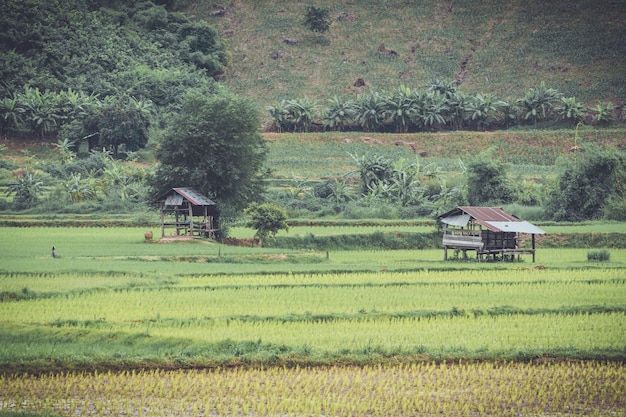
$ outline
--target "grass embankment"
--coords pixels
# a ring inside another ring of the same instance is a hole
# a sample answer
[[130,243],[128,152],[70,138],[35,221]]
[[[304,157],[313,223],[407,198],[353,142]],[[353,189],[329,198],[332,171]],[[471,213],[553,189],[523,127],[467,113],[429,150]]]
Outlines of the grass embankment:
[[510,175],[539,179],[555,175],[557,158],[570,154],[572,146],[590,143],[610,147],[626,147],[623,127],[607,129],[585,128],[553,131],[547,130],[480,132],[452,132],[401,134],[349,133],[265,134],[270,151],[267,165],[272,168],[272,178],[283,179],[312,179],[341,177],[353,171],[357,168],[350,155],[378,155],[394,160],[402,158],[411,162],[416,159],[415,151],[427,153],[427,157],[417,157],[424,163],[434,163],[445,171],[458,172],[460,168],[459,161],[463,161],[491,148],[497,158],[509,164]]

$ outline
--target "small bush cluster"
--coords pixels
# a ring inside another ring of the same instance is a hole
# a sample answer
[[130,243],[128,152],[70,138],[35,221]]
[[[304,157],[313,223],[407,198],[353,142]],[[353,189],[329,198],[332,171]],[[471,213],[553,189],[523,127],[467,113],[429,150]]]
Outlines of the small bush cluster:
[[587,254],[587,261],[592,262],[606,262],[610,260],[610,253],[609,251],[605,249],[600,249],[602,250],[596,250],[588,251]]

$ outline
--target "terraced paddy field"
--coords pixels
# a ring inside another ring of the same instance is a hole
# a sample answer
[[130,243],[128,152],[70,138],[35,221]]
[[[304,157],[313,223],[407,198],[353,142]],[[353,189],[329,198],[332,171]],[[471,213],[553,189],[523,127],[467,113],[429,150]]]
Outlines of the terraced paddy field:
[[[626,386],[626,250],[609,248],[610,258],[607,262],[588,262],[586,248],[538,250],[537,262],[484,263],[442,260],[441,250],[369,250],[320,252],[279,248],[233,247],[202,240],[145,244],[141,228],[11,228],[6,226],[0,246],[0,416],[20,411],[75,416],[138,415],[220,416],[225,415],[361,416],[366,415],[624,415]],[[50,246],[57,245],[61,258],[51,258]]]

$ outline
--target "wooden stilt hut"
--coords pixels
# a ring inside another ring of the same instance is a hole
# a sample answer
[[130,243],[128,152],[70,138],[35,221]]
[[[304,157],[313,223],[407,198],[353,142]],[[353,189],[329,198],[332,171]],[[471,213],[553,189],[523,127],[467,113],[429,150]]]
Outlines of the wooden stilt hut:
[[[467,257],[467,251],[475,251],[479,261],[485,257],[494,259],[498,258],[505,259],[524,254],[531,254],[533,263],[535,260],[535,236],[539,234],[546,234],[543,230],[526,221],[521,220],[515,216],[505,212],[502,208],[491,207],[460,206],[442,215],[438,219],[443,225],[444,230],[443,237],[444,259],[448,260],[448,248],[463,252],[463,257]],[[531,236],[530,246],[522,244],[524,236]]]
[[164,237],[166,233],[166,229],[174,229],[175,235],[181,235],[213,237],[217,229],[217,222],[218,212],[216,203],[192,188],[186,187],[173,188],[159,197],[155,202],[160,205],[161,219],[161,236]]

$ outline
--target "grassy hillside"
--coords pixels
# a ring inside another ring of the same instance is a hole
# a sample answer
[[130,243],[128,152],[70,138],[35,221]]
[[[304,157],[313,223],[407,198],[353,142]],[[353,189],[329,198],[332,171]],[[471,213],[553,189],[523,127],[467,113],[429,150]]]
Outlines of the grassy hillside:
[[[263,108],[282,99],[309,97],[322,103],[334,95],[356,95],[369,89],[386,91],[400,85],[421,87],[434,78],[456,80],[464,91],[496,93],[503,98],[520,98],[529,87],[538,86],[541,81],[565,94],[594,105],[599,99],[622,103],[626,98],[626,26],[626,8],[622,0],[521,1],[479,0],[388,0],[289,2],[276,0],[232,1],[227,3],[215,0],[190,3],[186,10],[194,19],[205,20],[219,29],[228,42],[233,58],[223,80],[237,93],[251,97]],[[307,9],[311,4],[329,9],[332,23],[328,32],[316,35],[301,24]],[[395,57],[378,52],[381,44],[397,53]],[[357,78],[365,80],[365,87],[353,87]]]

